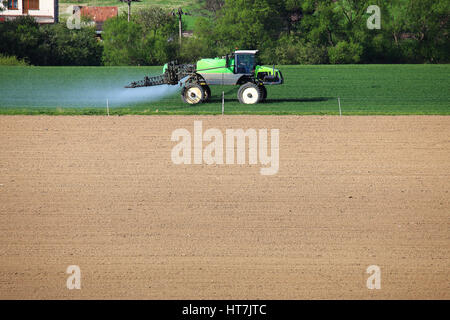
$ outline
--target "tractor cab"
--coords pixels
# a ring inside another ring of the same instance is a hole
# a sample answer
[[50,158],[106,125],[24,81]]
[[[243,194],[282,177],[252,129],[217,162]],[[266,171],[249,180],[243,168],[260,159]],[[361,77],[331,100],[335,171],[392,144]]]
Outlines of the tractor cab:
[[234,73],[237,74],[247,74],[249,75],[254,73],[255,72],[256,64],[256,56],[258,52],[258,50],[237,50],[239,51],[235,51],[234,55],[235,61]]
[[260,66],[258,62],[258,50],[239,50],[234,52],[234,74],[242,76],[243,75],[247,76],[249,75],[253,76],[265,85],[276,85],[283,84],[283,77],[280,70],[276,69],[274,65],[273,67]]

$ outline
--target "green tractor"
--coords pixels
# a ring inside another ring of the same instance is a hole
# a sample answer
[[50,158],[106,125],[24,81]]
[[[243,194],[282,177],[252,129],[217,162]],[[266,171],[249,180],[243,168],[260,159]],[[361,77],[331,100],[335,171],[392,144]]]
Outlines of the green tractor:
[[239,85],[238,98],[241,103],[248,104],[253,104],[264,102],[267,97],[266,85],[281,85],[284,81],[281,71],[272,67],[268,67],[257,65],[257,56],[258,50],[239,50],[222,58],[208,59],[201,59],[195,65],[189,64],[178,64],[175,62],[170,62],[164,66],[162,76],[146,77],[141,81],[131,83],[125,88],[132,88],[153,86],[166,84],[169,85],[176,85],[180,84],[182,86],[181,97],[183,102],[194,105],[200,103],[207,102],[211,96],[210,86],[215,85]]

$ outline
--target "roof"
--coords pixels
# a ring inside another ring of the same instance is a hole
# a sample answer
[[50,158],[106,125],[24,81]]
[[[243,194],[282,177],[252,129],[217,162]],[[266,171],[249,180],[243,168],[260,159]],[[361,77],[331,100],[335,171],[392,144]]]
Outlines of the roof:
[[235,51],[235,54],[256,54],[260,51],[258,50],[239,50]]
[[118,14],[118,8],[114,6],[106,7],[92,7],[88,6],[90,7],[81,7],[81,12],[82,16],[86,16],[91,18],[96,22],[103,22],[110,18],[116,17]]

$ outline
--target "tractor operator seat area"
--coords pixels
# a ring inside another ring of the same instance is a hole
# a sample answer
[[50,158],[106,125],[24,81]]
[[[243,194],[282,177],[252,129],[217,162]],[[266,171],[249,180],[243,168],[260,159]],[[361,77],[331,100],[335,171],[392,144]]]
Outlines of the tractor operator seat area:
[[257,52],[256,50],[254,51],[236,51],[235,54],[235,73],[238,74],[251,74],[255,71],[256,61],[255,55]]

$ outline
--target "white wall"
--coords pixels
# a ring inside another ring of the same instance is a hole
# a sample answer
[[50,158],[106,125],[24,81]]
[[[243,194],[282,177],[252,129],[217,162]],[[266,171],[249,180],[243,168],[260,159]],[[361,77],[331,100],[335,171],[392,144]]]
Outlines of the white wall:
[[[51,23],[54,18],[54,0],[39,0],[39,10],[29,10],[28,15],[36,17],[39,22],[44,22]],[[5,17],[12,16],[23,15],[23,0],[18,0],[18,10],[9,10],[7,9],[1,12],[0,11],[0,15]]]

